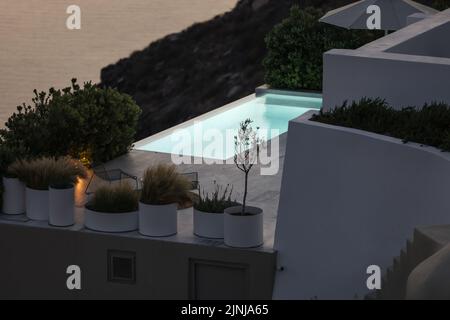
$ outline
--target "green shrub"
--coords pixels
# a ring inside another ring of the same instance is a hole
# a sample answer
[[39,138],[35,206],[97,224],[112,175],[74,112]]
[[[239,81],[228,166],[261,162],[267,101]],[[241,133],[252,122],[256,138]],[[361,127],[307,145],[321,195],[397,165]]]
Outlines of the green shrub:
[[447,104],[441,103],[432,103],[423,107],[422,109],[418,110],[411,108],[406,109],[398,114],[402,116],[401,123],[405,125],[404,131],[399,132],[398,137],[403,139],[406,141],[410,141],[437,147],[444,151],[450,151],[450,108]]
[[436,147],[444,151],[450,151],[450,106],[443,103],[436,103],[428,104],[420,108],[409,107],[398,110],[391,108],[384,100],[364,98],[357,102],[353,102],[350,106],[345,103],[342,106],[326,112],[321,111],[320,114],[312,116],[312,120],[328,124],[354,128],[390,136],[401,139],[405,142],[413,142]]
[[198,201],[194,203],[194,208],[200,211],[210,213],[223,213],[225,209],[233,206],[237,206],[239,204],[235,201],[231,200],[231,197],[233,189],[228,185],[224,188],[216,183],[214,191],[210,194],[200,190],[199,195]]
[[120,213],[133,212],[138,210],[138,203],[139,195],[138,191],[134,190],[129,184],[125,183],[115,186],[105,186],[98,188],[94,194],[92,199],[86,204],[86,208],[94,211],[106,213]]
[[450,8],[450,0],[434,0],[432,4],[433,8],[434,8],[441,11],[446,9]]
[[143,187],[141,193],[141,202],[145,204],[154,205],[162,205],[175,203],[180,204],[191,200],[189,193],[189,189],[192,184],[187,178],[178,173],[174,165],[159,164],[146,170],[143,180]]
[[303,10],[294,5],[291,10],[290,16],[274,28],[266,37],[266,42],[268,53],[263,62],[266,73],[266,83],[275,88],[295,90],[302,89],[321,90],[322,86],[323,53],[334,48],[343,48],[354,49],[379,37],[381,32],[372,32],[361,30],[345,30],[318,21],[320,17],[324,15],[324,11],[309,7]]
[[313,116],[313,120],[330,124],[338,124],[345,127],[350,127],[382,134],[387,134],[392,125],[394,118],[394,112],[383,99],[373,99],[363,98],[358,102],[354,102],[348,106],[346,101],[341,107],[335,109],[330,112],[325,112],[321,111],[319,116]]
[[101,88],[90,83],[85,83],[82,88],[72,79],[72,86],[61,90],[50,89],[48,93],[44,92],[39,93],[35,90],[31,105],[24,105],[17,107],[17,111],[7,120],[5,129],[0,130],[0,135],[6,146],[14,148],[23,148],[30,157],[56,157],[70,155],[76,158],[88,154],[93,162],[102,162],[110,160],[128,151],[133,142],[140,110],[131,97],[110,88]]
[[1,175],[9,177],[16,177],[14,172],[10,172],[12,171],[8,169],[12,163],[13,164],[17,159],[24,158],[25,154],[24,150],[16,149],[8,147],[6,144],[0,144],[0,175]]

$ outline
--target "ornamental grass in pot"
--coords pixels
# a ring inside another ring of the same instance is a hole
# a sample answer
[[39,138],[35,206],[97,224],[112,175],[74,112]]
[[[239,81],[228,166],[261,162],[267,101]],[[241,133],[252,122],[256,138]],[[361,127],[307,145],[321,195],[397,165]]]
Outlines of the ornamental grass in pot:
[[87,171],[83,164],[79,161],[68,157],[64,157],[50,160],[53,161],[53,167],[50,180],[49,191],[49,224],[55,226],[69,226],[74,224],[74,209],[75,205],[74,194],[74,187],[78,182],[79,178],[84,179],[87,177]]
[[65,157],[57,158],[44,157],[36,159],[18,161],[15,165],[15,170],[20,180],[24,182],[26,186],[26,211],[27,217],[33,220],[44,221],[49,220],[50,214],[50,204],[52,201],[52,219],[55,225],[71,225],[70,220],[73,219],[73,209],[74,205],[73,194],[74,190],[73,185],[79,177],[85,177],[86,173],[85,169],[78,161]]
[[92,198],[85,206],[85,224],[86,228],[97,231],[117,233],[120,232],[130,232],[138,229],[139,192],[135,190],[127,183],[121,183],[120,185],[112,186],[104,186],[97,189]]
[[23,181],[26,187],[26,214],[29,219],[41,221],[48,221],[49,217],[49,188],[54,166],[54,161],[50,158],[39,158],[39,159],[19,161],[16,165],[16,171],[20,180]]
[[2,213],[9,215],[13,215],[24,214],[26,210],[25,205],[25,185],[19,178],[19,174],[18,170],[21,162],[17,160],[7,167],[4,173],[2,178],[3,186],[3,190]]
[[2,211],[4,214],[13,215],[21,214],[25,213],[25,184],[19,180],[18,173],[16,170],[18,160],[25,156],[25,150],[21,147],[12,147],[4,142],[0,142],[0,173],[2,177],[0,188]]
[[139,204],[139,232],[145,236],[161,237],[173,235],[177,233],[177,206],[190,200],[189,193],[191,182],[185,177],[178,173],[174,165],[159,164],[146,170],[143,179],[143,184]]
[[223,214],[225,209],[238,205],[235,201],[231,200],[233,189],[228,185],[224,188],[216,183],[213,192],[207,193],[203,190],[200,189],[198,201],[194,202],[193,220],[194,230],[194,234],[201,237],[216,239],[220,239],[224,238],[224,216]]
[[224,212],[224,241],[227,246],[239,248],[248,248],[261,246],[263,243],[263,210],[257,207],[247,206],[248,183],[249,173],[258,160],[261,141],[258,136],[258,129],[254,130],[251,124],[254,122],[250,119],[241,122],[238,133],[235,137],[235,151],[234,162],[236,166],[244,175],[244,191],[242,205],[227,208]]

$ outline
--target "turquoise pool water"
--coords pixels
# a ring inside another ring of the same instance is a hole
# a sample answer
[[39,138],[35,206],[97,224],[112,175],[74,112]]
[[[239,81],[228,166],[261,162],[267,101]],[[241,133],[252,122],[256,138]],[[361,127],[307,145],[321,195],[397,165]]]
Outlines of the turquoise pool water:
[[224,107],[223,113],[221,110],[203,118],[191,120],[180,129],[173,129],[156,139],[149,138],[137,143],[135,149],[149,151],[224,160],[234,156],[234,137],[241,122],[248,118],[253,120],[253,128],[259,127],[259,133],[262,139],[269,140],[288,131],[288,122],[312,109],[319,110],[322,105],[322,99],[318,97],[267,94],[228,108]]

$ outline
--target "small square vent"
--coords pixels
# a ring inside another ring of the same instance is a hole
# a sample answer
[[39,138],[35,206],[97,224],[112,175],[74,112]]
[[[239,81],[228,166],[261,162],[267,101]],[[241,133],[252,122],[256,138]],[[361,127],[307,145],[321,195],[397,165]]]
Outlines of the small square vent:
[[136,283],[136,254],[133,252],[121,251],[117,251],[109,250],[108,253],[108,281],[111,282],[123,283],[128,284],[132,284]]

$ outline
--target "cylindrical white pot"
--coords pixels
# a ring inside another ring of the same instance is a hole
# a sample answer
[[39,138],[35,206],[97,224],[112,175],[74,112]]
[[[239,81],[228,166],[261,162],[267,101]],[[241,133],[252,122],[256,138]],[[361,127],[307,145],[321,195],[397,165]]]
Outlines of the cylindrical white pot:
[[159,205],[150,205],[139,202],[139,232],[143,235],[155,237],[160,237],[169,236],[173,235],[177,233],[177,204]]
[[91,230],[105,232],[116,233],[125,232],[129,232],[134,231],[138,229],[138,211],[122,213],[106,213],[94,211],[89,209],[85,208],[85,227]]
[[261,246],[263,243],[263,211],[259,208],[246,206],[247,215],[241,215],[242,206],[237,206],[225,209],[224,218],[224,241],[227,246],[239,248],[249,248]]
[[3,184],[4,188],[3,195],[3,202],[2,209],[3,213],[12,215],[21,214],[25,213],[25,186],[19,179],[15,178],[11,178],[3,177]]
[[193,216],[194,234],[200,237],[210,238],[215,239],[220,239],[224,238],[224,214],[218,213],[209,213],[200,211],[194,208]]
[[55,226],[70,226],[74,224],[74,187],[62,189],[49,187],[49,224]]
[[29,219],[33,220],[44,221],[48,221],[49,217],[49,190],[42,190],[32,189],[26,186],[26,214]]

